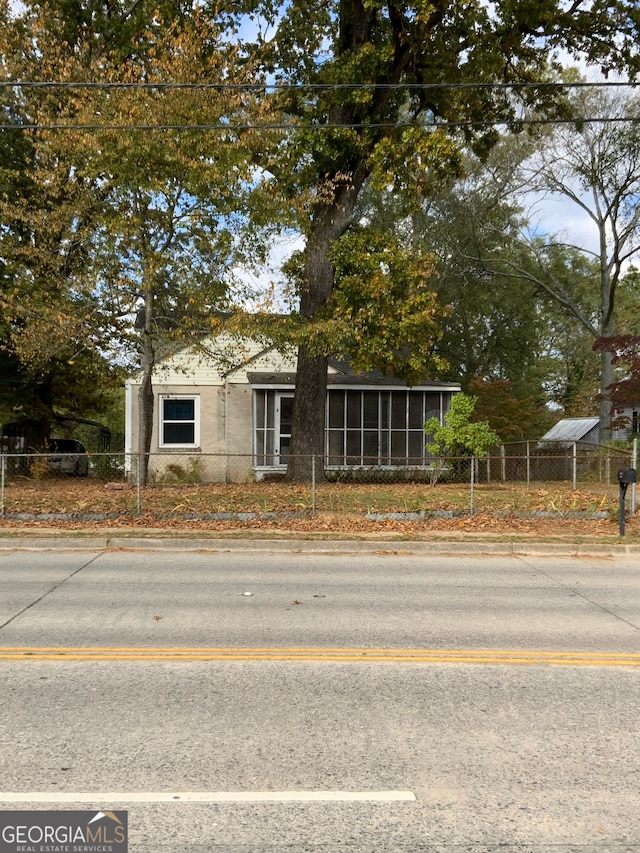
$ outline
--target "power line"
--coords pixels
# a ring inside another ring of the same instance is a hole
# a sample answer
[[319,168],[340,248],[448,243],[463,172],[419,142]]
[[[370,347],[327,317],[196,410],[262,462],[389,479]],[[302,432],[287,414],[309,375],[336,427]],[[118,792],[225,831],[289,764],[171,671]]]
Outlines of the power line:
[[350,130],[420,128],[426,130],[447,129],[505,127],[527,125],[564,125],[631,123],[640,123],[639,117],[582,117],[537,119],[513,118],[461,121],[440,121],[429,124],[412,121],[398,122],[328,124],[298,124],[286,123],[240,124],[222,123],[200,124],[119,124],[115,123],[51,124],[24,124],[8,123],[0,124],[0,131],[34,131],[38,130],[83,131],[210,131],[242,132],[251,130],[270,131],[307,131]]
[[[182,90],[266,92],[396,90],[414,92],[434,90],[554,90],[596,88],[635,88],[637,83],[630,81],[483,83],[358,83],[336,84],[300,83],[292,84],[274,83],[134,82],[48,81],[6,81],[0,81],[0,88],[127,90]],[[231,124],[230,122],[173,124],[161,123],[84,123],[80,124],[62,123],[1,123],[0,130],[5,130],[160,131],[230,131],[241,132],[253,130],[270,131],[310,131],[384,129],[415,127],[451,129],[492,127],[518,125],[613,123],[634,122],[640,120],[632,117],[590,117],[536,119],[518,118],[500,118],[470,121],[439,121],[429,124],[419,123],[414,120],[387,122],[336,124],[329,123],[305,124],[288,122]]]
[[114,89],[135,90],[208,90],[231,91],[271,91],[276,92],[299,91],[337,91],[390,90],[422,91],[435,90],[501,90],[552,89],[556,90],[590,88],[634,88],[639,84],[633,81],[531,82],[492,82],[462,83],[444,82],[422,83],[399,82],[391,83],[268,83],[191,82],[193,83],[169,82],[67,81],[17,81],[1,80],[0,88],[37,89],[65,88],[110,90]]

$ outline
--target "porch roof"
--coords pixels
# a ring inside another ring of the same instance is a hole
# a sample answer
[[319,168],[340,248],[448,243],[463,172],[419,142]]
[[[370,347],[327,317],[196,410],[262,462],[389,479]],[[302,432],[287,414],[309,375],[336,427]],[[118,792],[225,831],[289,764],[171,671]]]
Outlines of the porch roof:
[[[404,381],[393,376],[388,376],[378,371],[359,374],[349,373],[328,373],[327,381],[329,386],[349,387],[386,388],[444,391],[460,391],[460,385],[456,383],[437,381],[425,381],[411,385]],[[249,372],[248,376],[249,384],[257,386],[263,386],[268,385],[293,388],[295,386],[296,374],[292,372]]]

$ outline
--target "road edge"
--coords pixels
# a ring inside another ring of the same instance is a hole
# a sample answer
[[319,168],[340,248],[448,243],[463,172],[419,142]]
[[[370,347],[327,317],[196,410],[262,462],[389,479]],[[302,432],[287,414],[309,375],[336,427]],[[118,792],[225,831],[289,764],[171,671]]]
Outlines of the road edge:
[[364,553],[398,555],[471,555],[568,556],[627,557],[640,555],[640,544],[580,542],[549,542],[518,540],[485,542],[477,540],[459,541],[444,539],[415,540],[291,539],[256,538],[238,539],[216,538],[191,538],[171,536],[142,536],[138,537],[110,535],[62,536],[0,536],[0,552],[13,551],[157,551],[231,553],[312,553],[321,554]]

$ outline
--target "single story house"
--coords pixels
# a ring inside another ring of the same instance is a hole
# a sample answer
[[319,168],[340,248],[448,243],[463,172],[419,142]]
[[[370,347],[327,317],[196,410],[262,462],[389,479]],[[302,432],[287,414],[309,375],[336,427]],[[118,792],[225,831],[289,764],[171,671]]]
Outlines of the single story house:
[[[180,454],[185,468],[195,467],[202,481],[240,481],[285,472],[291,437],[291,419],[295,385],[296,353],[286,354],[247,339],[240,342],[223,335],[197,346],[177,353],[159,362],[154,374],[155,413],[149,471],[160,478]],[[325,437],[325,464],[328,469],[383,467],[387,468],[429,466],[423,425],[432,415],[442,419],[453,395],[461,390],[458,383],[424,382],[411,387],[397,379],[379,373],[355,374],[345,362],[335,359],[329,363]],[[134,376],[126,383],[126,451],[134,455],[138,449],[138,378]]]
[[631,441],[637,438],[640,434],[640,405],[629,405],[616,410],[613,414],[613,422],[612,439],[620,441]]

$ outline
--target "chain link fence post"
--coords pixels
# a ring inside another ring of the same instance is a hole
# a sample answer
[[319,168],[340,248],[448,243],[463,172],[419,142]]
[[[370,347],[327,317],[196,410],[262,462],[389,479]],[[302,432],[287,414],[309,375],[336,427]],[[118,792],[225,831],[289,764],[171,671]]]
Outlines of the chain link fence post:
[[137,491],[136,508],[137,514],[138,516],[142,514],[141,499],[141,454],[138,452],[136,455],[136,487]]
[[311,501],[312,515],[316,515],[316,457],[314,454],[312,457],[312,473],[311,496]]
[[474,515],[474,483],[475,479],[476,457],[472,455],[471,459],[470,488],[470,515]]
[[[632,458],[631,467],[637,471],[638,451],[638,440],[636,436],[633,440],[632,451]],[[630,512],[632,516],[636,513],[636,483],[632,483]]]
[[3,519],[5,516],[5,456],[3,452],[0,456],[0,515]]

